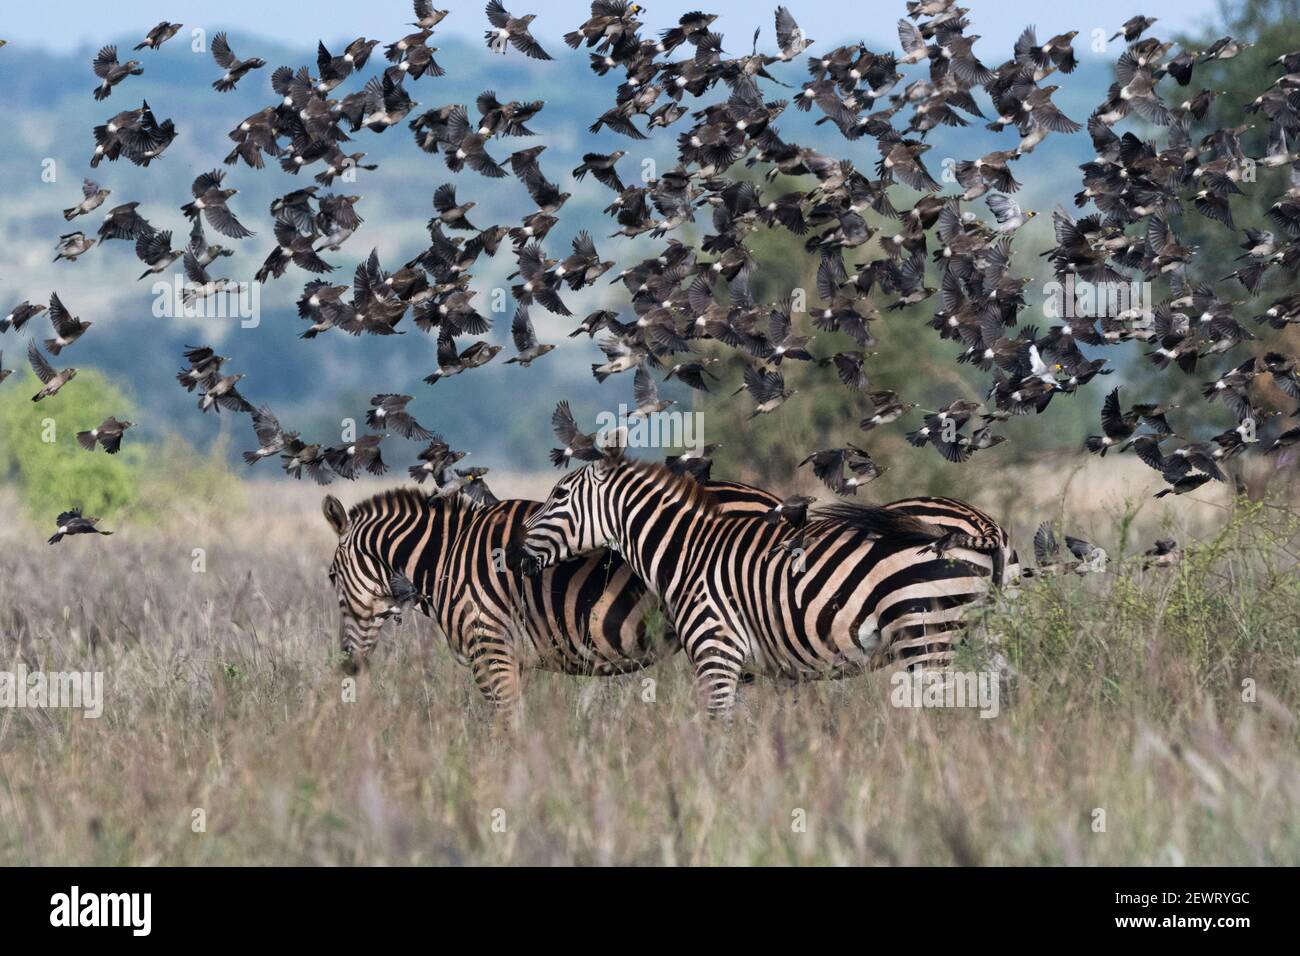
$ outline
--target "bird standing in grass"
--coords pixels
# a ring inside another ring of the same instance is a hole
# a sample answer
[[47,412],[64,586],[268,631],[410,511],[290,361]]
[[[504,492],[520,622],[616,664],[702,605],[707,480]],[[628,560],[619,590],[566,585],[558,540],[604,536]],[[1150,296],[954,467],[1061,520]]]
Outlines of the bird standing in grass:
[[1074,559],[1062,561],[1060,547],[1050,522],[1043,522],[1036,531],[1033,541],[1036,564],[1036,573],[1043,574],[1058,571],[1072,571],[1081,575],[1105,569],[1105,553],[1086,540],[1069,535],[1064,536],[1067,549]]

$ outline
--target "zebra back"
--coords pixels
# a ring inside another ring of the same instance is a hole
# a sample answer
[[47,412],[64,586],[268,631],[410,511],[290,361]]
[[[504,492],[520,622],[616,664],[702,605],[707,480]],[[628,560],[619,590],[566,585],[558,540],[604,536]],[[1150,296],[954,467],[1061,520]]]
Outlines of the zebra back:
[[[837,518],[815,520],[800,530],[750,514],[723,514],[709,494],[701,494],[666,469],[637,462],[597,462],[560,479],[544,507],[527,520],[526,548],[545,560],[557,560],[615,542],[636,573],[664,599],[693,664],[715,673],[724,699],[746,660],[761,670],[796,676],[834,676],[890,659],[916,664],[947,663],[964,608],[985,595],[996,572],[997,559],[1005,538],[984,513],[950,500],[910,499],[885,507],[864,508]],[[941,540],[949,542],[950,550],[931,549]]]

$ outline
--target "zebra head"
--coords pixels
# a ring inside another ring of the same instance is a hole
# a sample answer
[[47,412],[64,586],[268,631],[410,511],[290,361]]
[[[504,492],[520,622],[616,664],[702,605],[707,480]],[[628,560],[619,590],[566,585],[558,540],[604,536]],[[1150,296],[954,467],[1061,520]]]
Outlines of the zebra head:
[[526,519],[522,526],[522,537],[518,540],[523,559],[531,564],[533,570],[539,570],[576,556],[587,554],[610,546],[612,537],[604,506],[612,491],[622,464],[622,456],[611,453],[604,458],[567,474],[556,483],[546,501]]
[[341,650],[348,656],[343,668],[353,674],[364,665],[385,623],[390,620],[400,624],[402,611],[406,605],[418,600],[414,587],[404,575],[393,570],[385,559],[366,546],[365,526],[357,524],[337,498],[328,494],[322,502],[323,513],[339,539],[329,571],[329,578],[335,590],[340,609],[339,640]]

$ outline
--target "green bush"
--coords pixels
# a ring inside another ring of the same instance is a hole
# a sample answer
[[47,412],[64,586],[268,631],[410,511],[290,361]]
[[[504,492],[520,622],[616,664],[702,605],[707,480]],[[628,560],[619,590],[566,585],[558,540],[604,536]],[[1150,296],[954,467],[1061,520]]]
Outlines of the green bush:
[[139,425],[128,431],[118,454],[109,456],[101,449],[88,453],[77,444],[75,432],[96,427],[108,416],[137,421],[135,406],[123,390],[102,372],[86,368],[61,392],[38,403],[30,400],[41,386],[30,370],[10,377],[0,389],[0,479],[15,486],[24,507],[37,523],[48,523],[62,510],[80,506],[86,513],[111,520],[129,513],[133,520],[155,521],[175,508],[180,499],[200,506],[236,484],[218,450],[205,457],[178,438],[167,436],[150,442]]

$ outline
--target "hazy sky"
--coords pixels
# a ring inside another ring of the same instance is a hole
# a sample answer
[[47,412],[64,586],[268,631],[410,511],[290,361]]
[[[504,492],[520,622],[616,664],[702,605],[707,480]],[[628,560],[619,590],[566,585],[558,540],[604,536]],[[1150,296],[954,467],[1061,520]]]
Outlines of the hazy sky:
[[[0,36],[13,43],[67,51],[97,46],[122,32],[142,33],[161,20],[180,21],[190,26],[239,28],[286,42],[313,45],[317,37],[328,41],[364,35],[388,40],[400,35],[412,17],[410,0],[211,0],[59,0],[47,3],[6,0],[0,27]],[[1047,3],[1042,0],[963,0],[973,24],[970,31],[984,38],[977,49],[992,50],[985,59],[995,59],[1030,22],[1038,25],[1040,38],[1077,28],[1085,38],[1094,29],[1113,30],[1137,12],[1161,19],[1157,32],[1167,35],[1216,21],[1217,0],[1069,0]],[[903,0],[789,0],[788,4],[809,37],[831,40],[896,37],[893,25],[904,10]],[[751,0],[680,0],[673,4],[650,0],[640,19],[655,32],[671,24],[684,11],[704,8],[721,16],[717,26],[728,39],[728,53],[743,52],[755,27],[762,27],[767,47],[772,44],[772,13],[777,3],[755,3]],[[534,33],[560,47],[557,38],[583,21],[589,12],[589,0],[509,0],[506,5],[514,13],[540,12]],[[478,35],[487,27],[482,4],[476,0],[440,0],[439,5],[452,10],[439,32]]]

